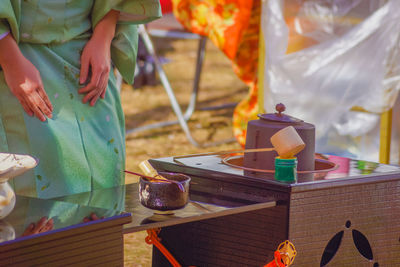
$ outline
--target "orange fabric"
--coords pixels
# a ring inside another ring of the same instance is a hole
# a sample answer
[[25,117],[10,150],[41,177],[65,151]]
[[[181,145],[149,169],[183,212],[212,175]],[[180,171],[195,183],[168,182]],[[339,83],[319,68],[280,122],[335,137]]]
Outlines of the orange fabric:
[[249,95],[239,103],[234,112],[233,120],[234,134],[240,144],[244,146],[245,142],[246,129],[248,120],[255,119],[258,111],[257,98],[257,76],[258,54],[259,30],[261,7],[261,1],[245,0],[172,0],[174,13],[177,18],[187,30],[202,35],[207,36],[232,62],[233,68],[238,77],[250,87]]

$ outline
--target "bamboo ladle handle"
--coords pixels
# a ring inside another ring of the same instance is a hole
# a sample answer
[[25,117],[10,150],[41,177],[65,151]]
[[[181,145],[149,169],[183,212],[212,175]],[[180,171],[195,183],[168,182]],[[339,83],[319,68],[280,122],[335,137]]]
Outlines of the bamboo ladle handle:
[[172,157],[176,163],[184,164],[177,159],[185,158],[205,156],[216,155],[223,155],[235,153],[244,153],[259,152],[276,151],[281,158],[289,158],[294,156],[304,149],[305,144],[293,126],[288,126],[275,133],[270,139],[273,146],[272,148],[260,148],[236,150],[231,150],[215,152],[209,152],[193,154]]

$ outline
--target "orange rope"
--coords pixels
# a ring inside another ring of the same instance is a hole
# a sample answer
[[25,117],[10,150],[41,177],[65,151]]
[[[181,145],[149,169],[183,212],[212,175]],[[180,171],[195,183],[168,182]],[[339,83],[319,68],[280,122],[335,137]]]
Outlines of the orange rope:
[[161,240],[158,236],[159,233],[161,229],[159,228],[157,229],[151,229],[147,230],[148,235],[145,239],[146,243],[148,244],[152,244],[157,247],[160,251],[167,259],[172,265],[174,267],[181,267],[181,266],[167,249],[161,244]]

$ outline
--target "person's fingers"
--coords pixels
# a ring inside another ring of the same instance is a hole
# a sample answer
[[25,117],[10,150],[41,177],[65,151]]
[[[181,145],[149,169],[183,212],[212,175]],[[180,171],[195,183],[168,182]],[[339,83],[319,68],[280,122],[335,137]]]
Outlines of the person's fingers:
[[[96,91],[97,87],[98,81],[96,81],[96,80],[92,78],[90,82],[90,83],[78,90],[78,93],[81,94],[89,93],[95,91]],[[84,103],[88,102],[87,101],[86,99],[86,102],[84,100],[83,103]]]
[[[50,108],[43,98],[42,98],[40,94],[46,99],[46,97],[49,104],[50,102],[48,98],[43,89],[39,89],[35,90],[31,93],[26,95],[22,95],[18,98],[25,111],[29,116],[33,116],[34,115],[41,121],[46,121],[46,116],[50,118],[52,118],[52,112]],[[52,107],[50,103],[51,109]]]
[[[37,90],[37,91],[39,95],[45,103],[47,107],[50,111],[51,112],[53,111],[53,107],[49,99],[47,94],[44,89],[43,86],[40,86]],[[46,114],[47,117],[52,118],[48,116],[52,114],[50,113],[51,114]]]
[[39,95],[38,92],[35,92],[28,96],[27,101],[27,102],[37,118],[42,121],[46,121],[45,113],[46,114],[50,114],[49,118],[51,116],[51,112],[43,100]]
[[41,121],[43,122],[46,121],[46,118],[42,112],[37,105],[33,102],[27,101],[29,105],[29,106],[33,112],[36,117]]
[[83,103],[87,103],[89,101],[93,99],[91,98],[93,98],[99,95],[99,94],[98,90],[94,90],[90,91],[87,95],[86,94],[82,101]]
[[94,90],[96,87],[95,88],[95,83],[91,81],[90,83],[83,87],[78,90],[78,93],[81,94],[87,93]]
[[51,219],[49,219],[40,231],[41,232],[46,232],[52,230],[54,226],[52,217]]
[[36,224],[32,223],[28,226],[27,230],[28,228],[31,232],[35,227],[35,225]]
[[47,217],[42,217],[37,223],[36,228],[41,228],[46,224],[48,220]]
[[83,222],[85,222],[86,223],[91,221],[89,218],[85,217],[84,216]]
[[90,79],[90,83],[84,87],[78,90],[78,93],[83,94],[91,91],[97,89],[100,83],[100,79],[102,74],[101,70],[97,67],[92,66],[92,75]]
[[34,223],[30,223],[23,233],[22,236],[26,236],[31,235],[34,228],[35,228],[35,224]]
[[52,228],[54,226],[54,222],[53,218],[51,218],[47,221],[46,225]]
[[81,57],[81,61],[80,78],[80,84],[84,84],[87,79],[89,71],[89,58],[86,57],[86,53],[83,52]]
[[107,87],[108,83],[109,71],[106,69],[101,75],[101,76],[99,79],[98,90],[98,94],[91,98],[90,103],[91,106],[94,106],[99,98],[100,97],[104,99],[105,91]]
[[91,217],[92,220],[98,220],[99,219],[97,215],[95,213],[91,213],[90,217]]
[[102,68],[98,66],[93,66],[92,64],[92,74],[91,81],[92,79],[95,83],[95,87],[98,88],[99,88],[101,81],[102,76],[104,71],[103,68]]
[[[43,114],[49,118],[52,118],[52,106],[47,96],[47,95],[43,89],[39,88],[38,90],[37,88],[37,95],[34,96],[34,102],[39,108],[42,112]],[[44,96],[45,98],[45,99],[43,98]],[[47,102],[46,100],[47,98]],[[49,105],[50,103],[50,107]]]
[[100,96],[103,100],[105,98],[106,90],[108,85],[109,73],[110,72],[104,72],[101,78],[101,83],[99,87],[102,88],[102,92],[101,92]]
[[100,98],[101,97],[103,100],[105,98],[106,90],[107,92],[107,87],[106,87],[101,94]]
[[109,77],[109,71],[104,71],[101,76],[100,78],[100,82],[99,87],[100,88],[103,90],[107,88]]
[[88,99],[90,106],[94,106],[99,98],[101,94],[102,91],[98,90],[97,89],[96,94],[92,95],[92,97],[89,96]]
[[32,232],[32,234],[36,234],[40,232],[43,227],[46,223],[47,221],[47,217],[42,217],[36,224]]
[[98,90],[96,95],[93,95],[95,96],[91,98],[90,102],[90,106],[94,106],[101,95],[103,90]]
[[42,113],[44,115],[48,117],[48,118],[52,118],[52,113],[51,111],[42,99],[40,99],[36,98],[37,104],[37,105],[39,109]]
[[29,106],[23,98],[18,98],[19,101],[24,110],[28,115],[29,116],[31,116],[31,118],[34,114],[30,107]]

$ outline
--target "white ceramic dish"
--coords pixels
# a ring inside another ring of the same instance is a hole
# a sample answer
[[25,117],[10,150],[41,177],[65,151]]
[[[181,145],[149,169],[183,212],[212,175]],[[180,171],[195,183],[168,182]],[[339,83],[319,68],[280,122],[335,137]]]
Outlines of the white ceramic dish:
[[15,205],[16,199],[15,194],[12,188],[8,183],[8,180],[12,179],[35,167],[38,163],[38,160],[28,155],[24,155],[5,153],[0,153],[0,219],[5,218],[13,209]]

